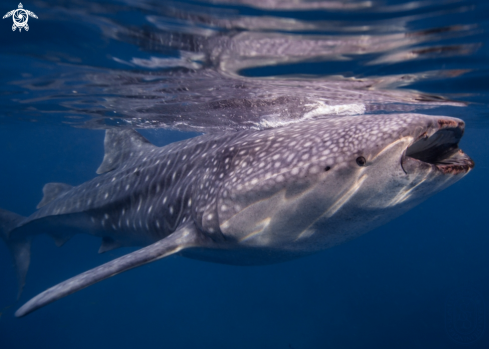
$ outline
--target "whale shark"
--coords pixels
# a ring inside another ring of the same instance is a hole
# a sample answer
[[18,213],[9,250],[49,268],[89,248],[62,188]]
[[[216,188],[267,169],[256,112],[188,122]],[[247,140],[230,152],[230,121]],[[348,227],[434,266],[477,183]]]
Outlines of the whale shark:
[[355,238],[395,218],[464,177],[474,166],[474,161],[458,147],[466,125],[458,118],[410,114],[372,114],[308,120],[276,128],[207,134],[161,147],[153,145],[135,130],[122,127],[107,129],[104,142],[105,155],[94,179],[76,186],[62,183],[47,183],[43,189],[44,196],[33,214],[25,217],[0,209],[0,235],[13,255],[21,291],[29,267],[31,242],[36,235],[49,234],[60,247],[78,232],[101,238],[100,253],[124,246],[137,246],[141,248],[51,287],[30,300],[15,312],[17,317],[22,317],[52,302],[112,276],[174,254],[199,260],[238,265],[259,265],[282,262],[315,253]]

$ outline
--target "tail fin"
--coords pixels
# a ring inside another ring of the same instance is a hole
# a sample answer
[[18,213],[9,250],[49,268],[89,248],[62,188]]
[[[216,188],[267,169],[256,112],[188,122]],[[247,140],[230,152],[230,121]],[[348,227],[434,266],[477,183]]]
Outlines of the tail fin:
[[25,281],[26,276],[30,262],[30,254],[31,238],[19,238],[11,234],[12,230],[18,227],[26,218],[8,211],[0,209],[0,237],[4,240],[14,259],[19,285],[19,290],[18,297],[20,297]]

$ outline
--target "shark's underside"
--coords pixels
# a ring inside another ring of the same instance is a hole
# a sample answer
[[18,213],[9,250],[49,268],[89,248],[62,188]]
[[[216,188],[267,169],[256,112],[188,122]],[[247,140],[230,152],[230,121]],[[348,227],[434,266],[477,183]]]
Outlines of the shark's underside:
[[53,301],[119,273],[176,253],[192,258],[230,264],[245,265],[275,263],[320,251],[360,235],[400,215],[433,194],[456,182],[473,168],[474,162],[457,147],[463,134],[464,124],[460,119],[412,114],[397,114],[311,120],[274,129],[205,135],[159,148],[150,143],[135,131],[128,129],[112,129],[107,131],[105,141],[105,157],[97,172],[101,175],[76,187],[60,183],[49,183],[44,188],[44,197],[35,213],[26,218],[0,209],[0,233],[15,258],[21,289],[29,265],[31,240],[36,234],[49,233],[60,247],[76,233],[87,233],[102,238],[100,253],[122,246],[142,246],[141,249],[74,277],[51,288],[32,299],[17,311],[16,316],[23,316]]

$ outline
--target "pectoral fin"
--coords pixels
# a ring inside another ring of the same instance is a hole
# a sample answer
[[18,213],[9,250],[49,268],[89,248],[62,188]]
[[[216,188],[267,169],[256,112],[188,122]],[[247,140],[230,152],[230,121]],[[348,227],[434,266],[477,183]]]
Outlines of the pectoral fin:
[[18,318],[24,316],[50,303],[103,280],[128,270],[163,258],[176,253],[184,249],[195,247],[204,247],[209,243],[203,235],[192,225],[188,225],[177,230],[167,237],[153,244],[121,257],[69,279],[45,291],[33,298],[21,307],[15,314]]
[[102,240],[101,246],[100,247],[98,253],[103,253],[118,248],[122,246],[121,243],[109,237],[104,237]]

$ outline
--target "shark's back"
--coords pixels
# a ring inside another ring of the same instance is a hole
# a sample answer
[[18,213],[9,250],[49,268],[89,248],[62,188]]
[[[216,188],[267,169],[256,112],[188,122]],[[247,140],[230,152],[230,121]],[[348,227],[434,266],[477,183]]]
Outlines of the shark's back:
[[[17,228],[22,228],[29,234],[39,231],[39,225],[46,225],[88,231],[92,234],[119,241],[114,247],[125,245],[146,245],[167,236],[181,224],[192,219],[202,226],[202,217],[206,210],[213,209],[215,202],[210,196],[217,191],[218,181],[216,173],[211,171],[212,161],[227,143],[239,135],[235,133],[215,135],[206,135],[178,142],[162,147],[154,146],[134,130],[108,130],[105,140],[105,157],[97,172],[99,176],[78,186],[72,186],[61,183],[48,183],[44,188],[44,197],[38,206],[39,210],[20,223]],[[53,232],[54,237],[59,240],[64,240],[59,233]],[[210,177],[216,177],[216,182],[210,187]],[[107,236],[107,231],[114,233]]]

